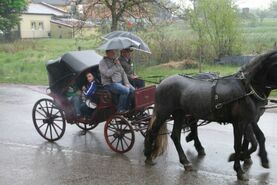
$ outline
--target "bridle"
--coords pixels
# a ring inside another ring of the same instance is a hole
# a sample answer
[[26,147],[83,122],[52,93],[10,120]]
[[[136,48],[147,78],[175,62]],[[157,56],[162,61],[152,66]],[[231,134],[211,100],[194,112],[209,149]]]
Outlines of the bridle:
[[245,82],[247,78],[246,77],[244,72],[243,71],[239,71],[237,75],[238,75],[238,79],[243,81],[245,86],[246,86],[247,89],[247,86],[249,90],[250,88],[250,92],[246,93],[248,96],[253,95],[257,100],[262,101],[263,101],[263,102],[268,100],[266,96],[267,95],[262,94],[264,95],[258,95],[260,94],[256,91],[251,83],[247,83]]

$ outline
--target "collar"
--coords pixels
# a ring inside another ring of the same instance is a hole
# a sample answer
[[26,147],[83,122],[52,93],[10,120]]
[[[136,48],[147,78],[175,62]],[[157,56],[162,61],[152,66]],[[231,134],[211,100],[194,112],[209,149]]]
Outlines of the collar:
[[258,94],[251,84],[249,84],[249,87],[251,91],[250,90],[250,94],[254,95],[254,97],[261,101],[267,101],[267,97],[265,95],[261,96]]
[[263,96],[259,95],[255,89],[253,87],[251,83],[247,84],[245,81],[246,79],[245,73],[243,71],[239,71],[237,75],[237,78],[243,81],[244,81],[244,84],[249,87],[250,91],[250,92],[246,94],[248,95],[252,95],[257,99],[261,101],[267,101],[267,97],[263,94]]

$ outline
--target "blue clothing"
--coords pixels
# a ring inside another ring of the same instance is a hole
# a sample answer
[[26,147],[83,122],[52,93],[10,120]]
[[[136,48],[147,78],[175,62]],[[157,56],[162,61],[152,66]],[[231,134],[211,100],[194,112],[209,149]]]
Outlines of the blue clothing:
[[127,87],[125,86],[121,83],[113,83],[105,85],[105,88],[111,91],[111,92],[116,94],[119,95],[119,101],[117,105],[117,111],[126,111],[130,109],[131,107],[131,96],[134,91],[134,88],[132,87]]
[[85,89],[84,93],[86,97],[90,97],[90,98],[95,94],[97,86],[96,88],[96,84],[94,80],[93,82],[89,82],[89,83],[86,87],[86,91]]

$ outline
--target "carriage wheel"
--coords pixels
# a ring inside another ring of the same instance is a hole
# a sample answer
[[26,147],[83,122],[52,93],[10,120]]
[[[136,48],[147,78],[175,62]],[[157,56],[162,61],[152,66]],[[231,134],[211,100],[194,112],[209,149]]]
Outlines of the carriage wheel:
[[153,107],[147,107],[144,111],[143,113],[144,117],[148,117],[150,118],[145,121],[139,123],[138,125],[140,129],[140,133],[145,137],[146,136],[146,132],[148,127],[149,122],[153,113]]
[[53,100],[49,99],[40,99],[40,100],[36,102],[33,108],[32,113],[33,122],[36,129],[40,135],[44,138],[49,141],[55,141],[61,138],[63,135],[65,131],[66,125],[65,118],[63,112],[54,104]]
[[109,147],[114,151],[119,153],[123,153],[127,152],[133,147],[135,140],[135,136],[133,128],[123,116],[116,115],[107,121],[105,125],[104,130],[105,139]]
[[85,123],[77,122],[76,125],[80,128],[85,131],[88,131],[94,129],[97,125],[98,127],[98,123]]

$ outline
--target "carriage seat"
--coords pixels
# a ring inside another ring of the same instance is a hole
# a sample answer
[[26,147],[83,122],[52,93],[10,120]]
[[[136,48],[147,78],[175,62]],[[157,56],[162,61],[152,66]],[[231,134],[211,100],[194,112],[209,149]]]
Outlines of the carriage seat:
[[97,86],[97,90],[95,94],[97,106],[99,108],[105,108],[113,106],[113,104],[115,104],[113,99],[113,95],[110,91],[106,89],[102,86]]

